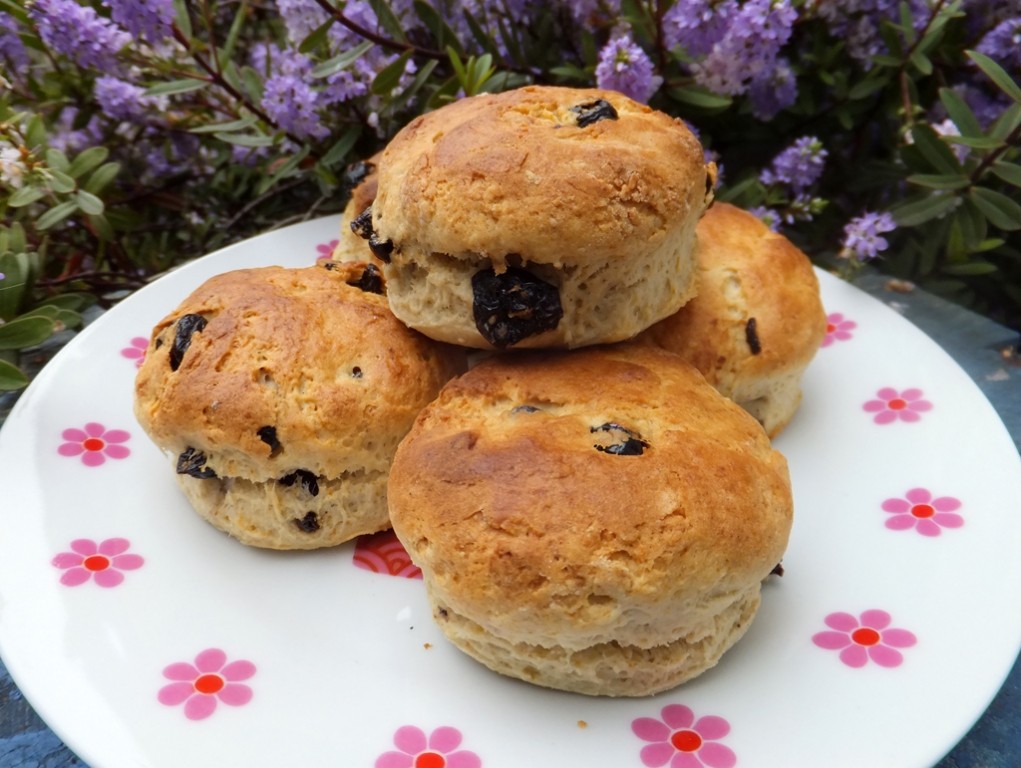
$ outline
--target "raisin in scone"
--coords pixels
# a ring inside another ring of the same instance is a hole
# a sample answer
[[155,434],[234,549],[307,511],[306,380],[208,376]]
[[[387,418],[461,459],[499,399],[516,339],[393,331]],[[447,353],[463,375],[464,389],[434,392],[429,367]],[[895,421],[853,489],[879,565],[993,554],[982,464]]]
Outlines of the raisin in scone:
[[801,379],[825,336],[826,317],[821,300],[818,280],[809,258],[784,236],[773,231],[755,215],[728,204],[715,203],[699,223],[696,232],[700,244],[698,252],[699,294],[671,317],[666,318],[643,333],[640,340],[650,341],[685,358],[699,369],[711,384],[755,416],[773,438],[788,424],[801,403]]
[[208,279],[153,329],[149,350],[136,378],[135,415],[152,440],[172,458],[181,487],[195,510],[212,524],[248,545],[278,549],[309,549],[339,544],[356,536],[389,527],[385,489],[392,455],[417,415],[447,380],[464,369],[464,352],[435,342],[405,327],[388,311],[383,278],[374,264],[326,262],[318,266],[298,269],[275,267],[237,270]]
[[760,586],[785,553],[792,521],[792,498],[787,464],[752,417],[706,383],[698,371],[677,356],[654,347],[630,344],[563,352],[533,351],[490,357],[444,387],[436,401],[425,408],[396,453],[388,488],[392,528],[422,571],[436,622],[455,645],[496,672],[544,686],[595,695],[641,696],[669,689],[709,669],[747,630],[760,605]]
[[713,196],[715,165],[705,165],[701,144],[683,123],[613,91],[534,86],[465,98],[416,118],[396,135],[379,160],[376,198],[362,234],[384,266],[391,307],[399,319],[434,339],[476,348],[576,347],[627,339],[681,307],[696,292],[693,250],[695,225]]
[[337,243],[331,255],[333,259],[340,261],[366,261],[381,264],[374,256],[366,240],[362,235],[362,226],[358,223],[365,220],[359,218],[371,205],[376,195],[378,176],[377,169],[379,158],[378,154],[352,166],[349,171],[357,180],[352,189],[350,197],[341,216],[341,222]]

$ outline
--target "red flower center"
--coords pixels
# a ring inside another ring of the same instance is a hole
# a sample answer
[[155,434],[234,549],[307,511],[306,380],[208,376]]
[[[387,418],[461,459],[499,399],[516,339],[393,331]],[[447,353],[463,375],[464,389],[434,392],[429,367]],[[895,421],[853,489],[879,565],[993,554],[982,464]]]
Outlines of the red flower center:
[[221,690],[225,684],[224,678],[217,674],[208,673],[199,676],[194,683],[195,690],[204,694],[214,694]]
[[674,733],[670,739],[671,744],[680,752],[694,752],[702,746],[703,741],[700,735],[696,732],[692,730],[681,730]]
[[911,507],[910,513],[917,518],[930,518],[935,514],[935,510],[933,506],[929,504],[917,504]]
[[99,554],[89,556],[84,559],[82,564],[87,570],[95,572],[104,570],[110,566],[110,562],[109,558]]
[[103,450],[105,446],[105,442],[101,439],[97,437],[90,437],[84,440],[82,444],[85,450],[95,452]]
[[893,410],[901,410],[907,407],[908,405],[907,401],[902,398],[892,398],[888,403],[888,407]]
[[445,758],[440,754],[433,752],[423,752],[416,757],[414,764],[414,768],[445,768],[446,762]]
[[860,645],[867,646],[871,646],[877,644],[880,640],[880,636],[879,632],[871,628],[864,627],[856,630],[852,633],[851,637],[854,642]]
[[826,330],[826,334],[831,334],[836,330],[836,326],[832,323],[827,323]]

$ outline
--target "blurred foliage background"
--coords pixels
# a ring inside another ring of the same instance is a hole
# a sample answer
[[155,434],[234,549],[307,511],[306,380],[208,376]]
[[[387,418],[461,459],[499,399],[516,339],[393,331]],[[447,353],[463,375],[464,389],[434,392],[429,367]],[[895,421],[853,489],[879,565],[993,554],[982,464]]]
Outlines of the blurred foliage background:
[[796,242],[814,261],[851,279],[865,261],[1017,329],[1021,326],[1021,165],[1017,154],[1021,129],[1021,0],[552,0],[391,0],[0,0],[0,389],[18,389],[29,382],[18,357],[62,329],[76,327],[86,306],[109,306],[171,267],[256,233],[342,210],[350,193],[357,161],[369,157],[415,115],[468,95],[537,83],[609,87],[687,121],[722,170],[718,196],[748,208]]

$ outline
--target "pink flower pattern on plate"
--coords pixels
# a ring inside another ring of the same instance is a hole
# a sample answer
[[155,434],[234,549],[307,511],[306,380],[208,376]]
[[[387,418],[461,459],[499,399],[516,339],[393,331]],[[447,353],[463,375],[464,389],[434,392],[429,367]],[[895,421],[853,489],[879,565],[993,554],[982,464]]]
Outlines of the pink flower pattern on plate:
[[892,515],[885,520],[886,527],[892,530],[902,530],[913,529],[921,535],[931,537],[939,536],[944,528],[960,528],[964,523],[964,519],[954,511],[961,507],[961,502],[956,498],[948,496],[936,497],[926,488],[913,488],[907,492],[903,498],[888,498],[882,504],[882,509]]
[[332,254],[340,242],[335,239],[325,243],[316,245],[317,255],[316,261],[328,260],[332,258]]
[[137,336],[130,339],[128,346],[121,349],[120,353],[123,357],[134,360],[136,368],[141,366],[145,358],[149,342],[148,338]]
[[827,650],[840,650],[839,659],[849,667],[858,668],[865,666],[870,660],[880,666],[890,668],[899,666],[903,661],[903,656],[898,649],[912,647],[918,642],[916,636],[908,630],[890,627],[891,615],[884,610],[872,609],[862,612],[858,618],[846,612],[834,612],[825,617],[825,624],[832,630],[817,633],[812,638],[814,645]]
[[198,654],[193,663],[179,662],[168,665],[163,671],[163,676],[173,682],[161,688],[157,698],[163,705],[176,706],[184,702],[184,714],[190,720],[202,720],[213,714],[219,702],[232,706],[246,705],[253,697],[253,690],[241,681],[247,680],[255,674],[255,664],[246,660],[239,660],[228,663],[225,652],[217,648],[209,648]]
[[846,341],[851,339],[853,334],[850,332],[857,328],[857,323],[844,317],[843,313],[832,313],[827,316],[827,323],[826,334],[821,344],[822,347],[826,347],[837,341]]
[[101,423],[91,422],[85,425],[83,429],[72,428],[65,429],[62,434],[64,442],[57,449],[60,455],[68,457],[80,456],[83,464],[90,467],[100,466],[108,459],[125,459],[130,453],[130,449],[122,444],[131,438],[127,431],[117,429],[107,430]]
[[889,424],[897,421],[916,422],[921,418],[921,413],[931,410],[933,407],[932,403],[924,399],[922,390],[917,388],[910,388],[900,391],[890,387],[885,387],[878,390],[876,394],[877,398],[866,402],[863,406],[864,411],[876,414],[873,419],[876,424]]
[[393,742],[398,751],[389,751],[380,755],[375,762],[375,768],[479,768],[482,764],[481,759],[473,752],[465,750],[458,750],[462,740],[462,733],[455,728],[447,726],[437,728],[427,737],[424,731],[414,725],[404,725],[394,733]]
[[82,538],[74,540],[70,543],[70,551],[57,554],[51,561],[54,566],[64,570],[59,581],[66,586],[78,586],[92,579],[100,587],[114,587],[125,581],[123,572],[140,568],[144,563],[144,559],[136,554],[127,554],[131,542],[124,538],[112,538],[97,542],[91,539]]
[[726,719],[711,714],[696,719],[693,711],[685,705],[673,704],[664,707],[660,713],[660,719],[646,717],[634,719],[631,730],[642,740],[650,743],[641,749],[640,755],[643,765],[652,768],[667,766],[671,768],[731,768],[738,762],[735,753],[727,746],[719,741],[730,733],[730,725]]
[[411,560],[406,550],[391,529],[382,532],[360,536],[357,541],[352,561],[357,567],[377,573],[413,579],[422,579],[422,571]]

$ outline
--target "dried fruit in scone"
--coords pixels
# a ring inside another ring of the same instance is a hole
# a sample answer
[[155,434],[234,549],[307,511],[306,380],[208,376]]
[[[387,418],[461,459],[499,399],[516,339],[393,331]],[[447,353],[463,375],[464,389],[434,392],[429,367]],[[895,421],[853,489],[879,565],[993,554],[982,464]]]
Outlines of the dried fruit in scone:
[[495,671],[539,685],[594,695],[641,696],[669,689],[711,668],[745,633],[760,606],[760,586],[784,555],[792,523],[792,495],[786,461],[750,415],[712,388],[694,367],[672,354],[649,345],[627,344],[570,351],[533,351],[490,357],[449,383],[419,417],[395,455],[388,492],[393,529],[424,576],[436,623],[456,646]]
[[696,228],[699,294],[675,314],[657,323],[639,337],[641,341],[650,341],[689,360],[718,389],[756,417],[772,438],[781,432],[798,409],[801,399],[801,378],[825,337],[826,317],[820,297],[819,284],[810,259],[783,235],[775,232],[753,214],[719,201],[708,211]]
[[465,364],[463,351],[433,341],[399,323],[387,307],[384,281],[377,265],[364,262],[327,262],[301,269],[271,267],[230,271],[207,280],[154,328],[149,350],[136,378],[135,413],[146,433],[171,457],[172,467],[189,501],[206,520],[248,545],[279,549],[308,549],[328,546],[389,527],[385,488],[392,455],[419,412]]
[[403,322],[438,340],[481,349],[584,346],[628,339],[681,306],[695,293],[693,247],[695,225],[712,198],[716,167],[705,163],[701,145],[684,123],[615,92],[531,85],[508,92],[464,98],[415,119],[396,135],[379,157],[376,195],[369,213],[355,226],[384,267],[392,310]]

